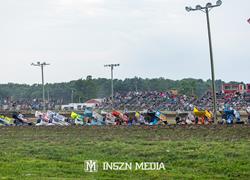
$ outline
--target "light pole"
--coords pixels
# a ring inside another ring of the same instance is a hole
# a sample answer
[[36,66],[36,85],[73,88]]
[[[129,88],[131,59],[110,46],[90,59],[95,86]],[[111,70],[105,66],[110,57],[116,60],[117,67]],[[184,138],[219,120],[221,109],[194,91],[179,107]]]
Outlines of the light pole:
[[48,104],[50,101],[50,97],[49,90],[47,90],[48,100]]
[[111,94],[112,106],[113,104],[114,99],[114,95],[113,80],[113,73],[114,67],[117,67],[121,65],[119,64],[106,64],[108,65],[104,65],[104,67],[110,67],[111,69]]
[[45,94],[44,79],[44,66],[49,65],[51,65],[46,63],[47,62],[40,63],[42,62],[36,62],[38,63],[34,63],[30,64],[33,66],[37,66],[41,67],[42,79],[42,86],[43,100],[43,110],[45,111],[46,110],[45,103]]
[[71,95],[71,103],[74,103],[74,90],[72,90]]
[[222,1],[220,0],[218,0],[214,6],[212,3],[207,3],[206,6],[202,7],[201,5],[197,5],[195,8],[189,7],[184,8],[189,12],[191,11],[195,11],[199,10],[206,13],[207,25],[208,33],[209,45],[210,59],[211,67],[212,85],[213,103],[213,109],[214,119],[216,123],[217,121],[217,108],[216,101],[217,103],[216,96],[215,78],[214,67],[213,52],[212,48],[212,44],[211,31],[210,26],[209,13],[212,8],[221,6],[222,5]]

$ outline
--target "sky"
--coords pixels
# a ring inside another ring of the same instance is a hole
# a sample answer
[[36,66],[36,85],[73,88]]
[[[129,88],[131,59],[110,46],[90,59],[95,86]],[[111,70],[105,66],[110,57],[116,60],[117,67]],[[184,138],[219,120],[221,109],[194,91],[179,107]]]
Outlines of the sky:
[[[32,84],[41,82],[41,70],[29,64],[39,61],[51,64],[45,67],[45,81],[49,83],[60,82],[66,82],[86,77],[91,74],[95,78],[110,78],[110,69],[104,67],[105,64],[120,63],[120,67],[116,67],[114,71],[115,78],[121,79],[134,77],[151,78],[162,77],[175,80],[186,78],[197,78],[206,80],[211,77],[206,18],[205,13],[200,11],[186,12],[185,6],[207,5],[208,0],[21,0],[0,0],[0,83],[6,83],[10,82]],[[247,21],[250,17],[250,0],[235,1],[231,0],[223,0],[223,5],[210,11],[210,16],[216,79],[221,79],[227,81],[242,81],[250,84],[250,25]],[[217,0],[210,0],[213,4]]]

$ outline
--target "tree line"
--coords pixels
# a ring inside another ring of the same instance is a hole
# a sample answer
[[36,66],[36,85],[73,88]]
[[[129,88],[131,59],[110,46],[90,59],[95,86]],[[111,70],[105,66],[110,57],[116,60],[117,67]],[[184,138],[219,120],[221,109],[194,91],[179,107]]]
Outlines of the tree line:
[[[45,85],[46,98],[52,100],[60,100],[64,103],[68,103],[72,101],[72,96],[74,102],[83,102],[90,99],[95,98],[101,98],[110,96],[111,88],[111,83],[110,79],[101,78],[95,79],[90,76],[84,79],[80,79],[68,82],[60,83],[49,83]],[[136,77],[134,78],[128,78],[123,80],[115,79],[114,82],[114,90],[121,93],[131,91],[162,91],[177,90],[181,94],[200,96],[211,89],[211,80],[205,81],[201,79],[194,79],[190,78],[179,80],[172,80],[164,78],[160,78],[146,79]],[[9,84],[0,84],[0,99],[2,100],[8,98],[15,100],[22,100],[41,99],[42,95],[42,84],[35,84],[31,85],[23,84],[7,83]],[[220,90],[222,85],[224,82],[221,80],[216,80],[216,86],[217,90]],[[230,82],[233,83],[238,83],[236,82]]]

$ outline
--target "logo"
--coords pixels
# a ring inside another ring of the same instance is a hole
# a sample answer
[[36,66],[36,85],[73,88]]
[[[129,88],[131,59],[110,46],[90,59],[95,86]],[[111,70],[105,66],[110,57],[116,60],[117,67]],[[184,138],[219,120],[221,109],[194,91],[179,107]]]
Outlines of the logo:
[[98,164],[96,160],[87,160],[85,161],[84,162],[84,171],[87,172],[91,173],[96,172],[98,172]]
[[[99,164],[102,171],[134,171],[132,170],[139,171],[159,171],[166,170],[165,165],[163,162],[104,162]],[[85,160],[84,163],[84,171],[88,173],[94,173],[98,172],[98,161],[96,160]]]

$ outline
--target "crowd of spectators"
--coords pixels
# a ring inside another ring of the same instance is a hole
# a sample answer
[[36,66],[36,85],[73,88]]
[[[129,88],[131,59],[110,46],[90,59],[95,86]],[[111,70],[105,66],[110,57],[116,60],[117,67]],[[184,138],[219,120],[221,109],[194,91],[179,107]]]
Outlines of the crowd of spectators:
[[[43,104],[42,100],[38,99],[27,100],[15,100],[4,99],[0,100],[0,110],[16,111],[23,110],[39,110],[43,109]],[[47,100],[45,104],[47,110],[48,109],[55,110],[57,105],[61,105],[59,101],[51,100],[48,102]]]
[[[98,107],[101,110],[112,110],[110,109],[133,111],[153,110],[160,111],[192,111],[196,107],[201,110],[212,110],[212,96],[211,92],[206,92],[202,97],[194,96],[189,96],[181,94],[170,92],[146,91],[140,92],[130,91],[126,93],[115,93],[114,98],[113,104],[110,97],[104,99],[103,103]],[[43,106],[42,100],[35,99],[29,100],[21,100],[15,101],[2,99],[0,102],[0,110],[10,110],[8,111],[17,110],[42,110]],[[218,110],[222,110],[225,105],[229,106],[237,110],[246,110],[247,107],[250,106],[250,102],[246,101],[242,94],[234,94],[228,95],[221,93],[217,93],[217,104]],[[60,100],[51,100],[46,102],[46,109],[53,110],[59,110],[63,102]]]
[[[116,93],[114,99],[113,106],[110,98],[105,98],[104,102],[100,108],[105,110],[113,108],[115,109],[133,111],[141,111],[150,109],[154,110],[165,111],[192,111],[196,107],[202,110],[212,110],[212,96],[211,92],[206,92],[203,96],[199,97],[195,96],[189,96],[178,94],[180,95],[169,92],[146,91],[142,92],[138,92]],[[246,110],[250,103],[245,100],[243,95],[237,94],[226,95],[222,93],[217,93],[217,104],[218,110],[222,110],[226,104],[227,105],[237,110]]]

